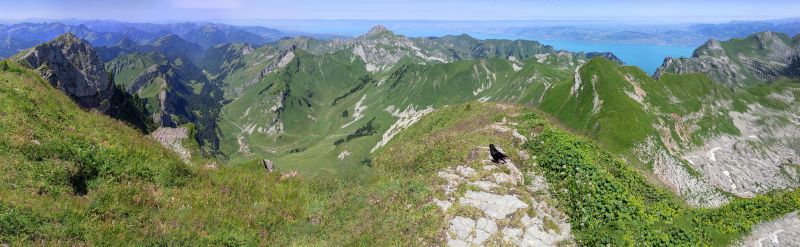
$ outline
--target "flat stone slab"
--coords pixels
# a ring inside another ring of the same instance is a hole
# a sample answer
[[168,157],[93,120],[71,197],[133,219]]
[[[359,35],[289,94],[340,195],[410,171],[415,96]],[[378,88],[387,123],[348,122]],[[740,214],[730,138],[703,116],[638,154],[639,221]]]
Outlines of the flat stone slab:
[[476,222],[472,219],[459,216],[455,216],[450,222],[450,229],[453,234],[454,239],[460,239],[465,241],[469,241],[472,237],[472,233],[475,228]]
[[486,181],[476,181],[474,182],[469,182],[468,184],[479,188],[484,191],[490,191],[493,189],[500,187],[501,186],[492,182]]
[[452,202],[444,200],[440,200],[435,198],[432,200],[434,204],[438,206],[441,210],[445,212],[452,206]]
[[492,175],[495,182],[499,184],[505,184],[516,185],[516,181],[514,177],[508,174],[504,173],[493,173]]
[[461,165],[456,168],[456,172],[465,178],[470,178],[477,175],[477,171],[474,169],[470,167],[462,166]]
[[520,209],[530,206],[520,200],[516,196],[508,195],[499,195],[481,191],[482,192],[467,191],[464,196],[460,201],[461,204],[469,205],[477,208],[483,211],[485,215],[493,219],[503,219]]
[[498,231],[497,225],[493,220],[486,218],[481,218],[476,222],[475,237],[473,243],[479,245],[483,243],[487,240]]
[[488,218],[481,218],[476,221],[472,219],[459,216],[457,216],[450,220],[450,231],[447,245],[452,247],[459,246],[470,246],[481,245],[498,232],[498,228],[496,222]]

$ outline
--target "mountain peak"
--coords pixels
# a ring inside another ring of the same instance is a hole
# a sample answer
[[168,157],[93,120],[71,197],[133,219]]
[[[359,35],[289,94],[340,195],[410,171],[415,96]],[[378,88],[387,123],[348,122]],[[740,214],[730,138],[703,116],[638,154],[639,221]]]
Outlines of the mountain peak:
[[104,67],[92,46],[87,42],[71,33],[65,33],[50,41],[34,47],[15,56],[15,60],[32,69],[36,69],[39,74],[54,87],[66,93],[82,107],[95,109],[101,112],[105,112],[109,109],[109,105],[113,90],[113,85],[104,69]]
[[770,31],[766,31],[762,32],[756,34],[759,36],[766,37],[775,36],[776,34],[774,32]]
[[127,36],[124,36],[120,41],[114,45],[122,48],[130,48],[135,46],[137,44]]
[[710,56],[717,56],[723,54],[724,52],[721,42],[715,39],[711,38],[703,44],[694,50],[692,57],[699,57],[703,55]]
[[381,34],[388,33],[392,34],[393,32],[389,30],[389,29],[382,25],[377,25],[373,27],[367,32],[366,36],[373,36]]
[[71,32],[67,32],[58,36],[54,39],[54,41],[69,42],[82,42],[82,40]]
[[175,34],[170,33],[165,35],[164,35],[158,38],[153,42],[164,41],[182,40],[183,40],[181,37]]

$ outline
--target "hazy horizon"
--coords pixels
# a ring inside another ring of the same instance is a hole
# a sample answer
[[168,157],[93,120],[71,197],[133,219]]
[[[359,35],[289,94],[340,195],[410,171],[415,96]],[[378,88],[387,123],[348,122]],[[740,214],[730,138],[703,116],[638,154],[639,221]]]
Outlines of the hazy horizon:
[[605,1],[573,0],[543,0],[539,1],[519,0],[445,0],[432,2],[419,0],[403,1],[382,0],[378,1],[356,0],[330,2],[318,0],[283,1],[279,0],[262,1],[248,0],[202,0],[198,1],[184,0],[158,1],[152,0],[130,1],[113,1],[79,0],[69,2],[52,0],[34,0],[15,3],[7,8],[1,19],[9,21],[31,19],[79,19],[83,20],[106,19],[128,22],[242,22],[308,20],[410,20],[443,21],[586,21],[673,23],[714,23],[734,21],[772,20],[796,17],[800,2],[784,0],[758,1],[737,0],[731,1],[716,0],[701,2],[685,0],[673,1],[639,1],[627,0]]

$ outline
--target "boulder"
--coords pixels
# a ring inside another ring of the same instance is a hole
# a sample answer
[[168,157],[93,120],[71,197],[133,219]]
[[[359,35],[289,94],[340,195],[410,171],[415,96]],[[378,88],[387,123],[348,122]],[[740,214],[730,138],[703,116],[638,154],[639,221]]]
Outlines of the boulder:
[[298,175],[298,172],[293,170],[285,173],[282,173],[282,176],[280,178],[281,181],[295,177]]
[[273,162],[267,159],[262,160],[262,162],[265,169],[269,172],[273,172],[275,168],[275,166]]

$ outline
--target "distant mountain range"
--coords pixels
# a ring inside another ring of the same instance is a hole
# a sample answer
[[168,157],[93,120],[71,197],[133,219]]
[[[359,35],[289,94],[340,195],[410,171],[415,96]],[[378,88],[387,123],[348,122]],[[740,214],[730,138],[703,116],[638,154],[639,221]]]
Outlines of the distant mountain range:
[[539,27],[515,27],[504,29],[500,31],[520,37],[525,37],[537,40],[563,40],[606,43],[635,44],[687,45],[696,46],[710,39],[725,40],[738,37],[742,37],[755,33],[769,31],[792,35],[800,33],[800,18],[766,21],[735,21],[719,24],[695,24],[673,25],[663,24],[645,25],[619,25],[611,27],[602,25],[594,26],[566,25]]
[[746,36],[753,33],[768,31],[785,33],[791,36],[800,30],[800,18],[791,18],[787,19],[752,21],[733,21],[725,23],[670,23],[647,20],[618,20],[589,21],[525,20],[469,21],[404,20],[306,20],[264,21],[259,23],[270,27],[342,34],[352,36],[357,36],[377,23],[381,23],[399,34],[416,37],[440,36],[465,33],[474,37],[504,39],[520,39],[544,41],[571,41],[584,43],[619,44],[675,45],[696,47],[711,38],[722,40]]
[[167,24],[131,23],[106,20],[74,21],[47,22],[37,23],[28,22],[5,25],[0,25],[0,57],[8,57],[22,50],[53,39],[64,33],[71,33],[78,37],[88,41],[94,46],[109,46],[124,42],[145,43],[152,42],[168,34],[174,34],[189,42],[195,43],[206,49],[222,44],[241,42],[259,46],[287,37],[302,35],[324,39],[338,37],[334,35],[290,32],[284,32],[276,29],[254,26],[245,27],[211,23],[175,23]]

